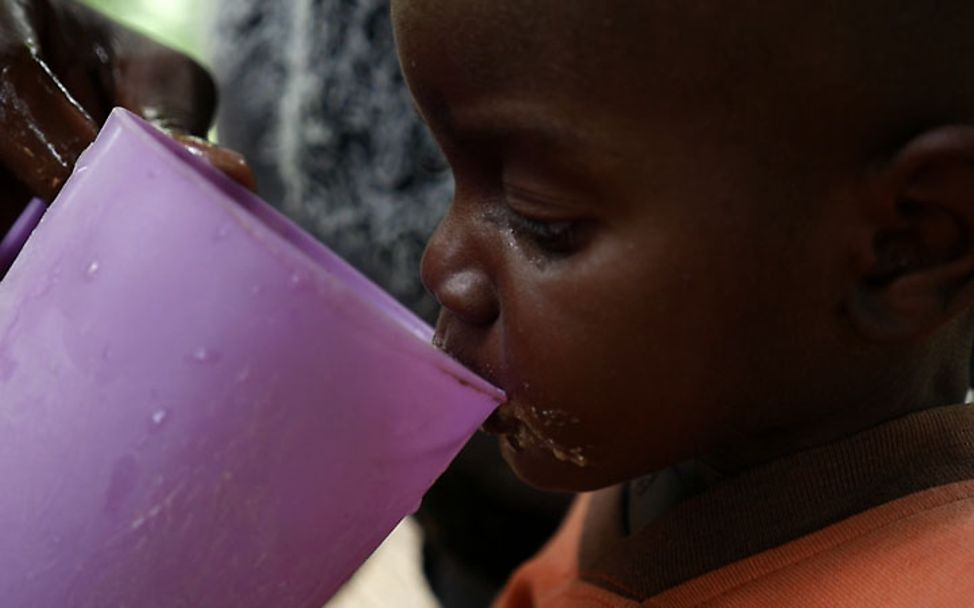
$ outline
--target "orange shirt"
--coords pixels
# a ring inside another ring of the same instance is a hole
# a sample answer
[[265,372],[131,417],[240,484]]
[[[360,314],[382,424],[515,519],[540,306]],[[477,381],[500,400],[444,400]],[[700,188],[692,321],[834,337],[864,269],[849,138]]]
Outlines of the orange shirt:
[[[580,497],[557,536],[538,556],[517,572],[495,605],[504,608],[548,608],[645,606],[654,608],[725,607],[974,607],[974,408],[955,406],[916,414],[840,442],[740,476],[712,492],[674,508],[675,514],[630,535],[612,529],[612,519],[620,515],[619,500],[606,499],[606,491]],[[748,514],[736,518],[731,512],[738,497],[751,501]],[[735,548],[765,544],[772,545],[731,560]],[[868,503],[871,496],[881,496],[879,503],[849,515],[849,505]],[[732,542],[714,542],[714,530],[724,530]],[[823,518],[829,523],[806,533],[801,531]],[[722,554],[720,566],[708,569],[715,553]],[[727,520],[743,524],[734,530],[726,530]],[[762,491],[768,497],[759,504],[754,500]]]

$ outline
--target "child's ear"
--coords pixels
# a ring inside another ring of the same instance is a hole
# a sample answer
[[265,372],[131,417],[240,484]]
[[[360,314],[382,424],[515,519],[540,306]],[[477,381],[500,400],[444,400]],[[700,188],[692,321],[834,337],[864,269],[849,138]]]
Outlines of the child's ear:
[[857,293],[851,306],[853,319],[862,331],[875,338],[903,338],[925,334],[950,321],[974,305],[974,127],[956,126],[927,132],[909,142],[876,176],[871,188],[868,244]]

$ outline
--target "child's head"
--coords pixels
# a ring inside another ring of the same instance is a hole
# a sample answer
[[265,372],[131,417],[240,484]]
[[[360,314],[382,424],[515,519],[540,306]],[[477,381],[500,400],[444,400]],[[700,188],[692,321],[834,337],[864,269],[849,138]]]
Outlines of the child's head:
[[966,386],[974,264],[974,131],[958,126],[974,120],[974,2],[900,2],[893,14],[879,2],[616,0],[393,0],[394,19],[402,66],[417,103],[450,161],[458,184],[453,206],[429,245],[423,267],[424,280],[444,307],[437,333],[442,346],[508,391],[511,400],[493,423],[505,433],[505,456],[523,478],[542,486],[587,490],[634,477],[690,457],[726,458],[729,467],[759,461],[790,449],[821,443],[914,409],[959,400]]

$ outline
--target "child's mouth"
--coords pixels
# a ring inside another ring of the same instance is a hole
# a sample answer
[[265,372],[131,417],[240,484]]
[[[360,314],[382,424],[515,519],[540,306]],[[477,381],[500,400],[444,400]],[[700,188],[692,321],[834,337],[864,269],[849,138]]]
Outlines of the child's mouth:
[[516,452],[521,452],[528,448],[536,448],[550,453],[555,459],[583,468],[590,464],[582,446],[568,447],[551,437],[548,430],[578,424],[580,420],[564,411],[530,408],[532,415],[527,415],[518,404],[517,395],[509,392],[509,388],[498,382],[496,371],[490,364],[479,364],[470,357],[464,356],[462,350],[457,348],[447,337],[441,324],[433,337],[432,344],[483,378],[507,391],[508,401],[497,407],[480,428],[485,432],[501,436],[502,440]]
[[500,436],[502,441],[515,452],[522,452],[530,448],[540,449],[551,454],[555,459],[581,467],[589,466],[589,460],[582,447],[566,447],[544,432],[535,428],[537,424],[518,414],[518,409],[513,402],[509,401],[500,406],[481,427],[483,431]]
[[481,430],[487,433],[495,435],[504,435],[512,433],[516,430],[519,424],[513,413],[513,408],[509,401],[500,405],[489,417],[482,426]]

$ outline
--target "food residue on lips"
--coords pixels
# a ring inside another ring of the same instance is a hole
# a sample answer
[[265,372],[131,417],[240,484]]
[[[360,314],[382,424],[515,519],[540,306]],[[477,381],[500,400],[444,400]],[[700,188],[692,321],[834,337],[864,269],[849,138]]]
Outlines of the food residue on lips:
[[[563,429],[569,426],[581,424],[580,418],[565,410],[539,408],[533,405],[529,408],[530,416],[523,415],[518,407],[513,406],[509,400],[496,410],[491,418],[495,419],[495,427],[509,427],[506,432],[498,430],[488,431],[503,433],[512,448],[518,451],[530,446],[537,446],[551,453],[555,459],[581,467],[587,467],[590,463],[583,446],[567,447],[548,435],[548,429]],[[446,348],[446,340],[444,335],[437,333],[432,337],[432,345],[447,354],[490,382],[494,382],[494,369],[489,363],[475,369]],[[525,391],[530,389],[529,383],[524,383]],[[485,428],[490,426],[490,420],[485,424]]]
[[540,421],[541,425],[547,428],[553,427],[558,428],[563,428],[572,425],[576,425],[580,423],[580,419],[565,410],[551,409],[543,409],[535,406],[531,406],[530,410],[533,417]]
[[[516,421],[516,429],[513,434],[509,435],[509,440],[514,449],[521,450],[530,446],[537,446],[550,452],[557,460],[569,463],[579,467],[586,467],[590,464],[582,446],[567,447],[536,428],[532,421],[526,416],[522,416],[515,413],[513,417]],[[567,412],[559,410],[544,410],[531,406],[531,413],[541,420],[541,426],[562,428],[571,424],[577,424],[581,421]]]

